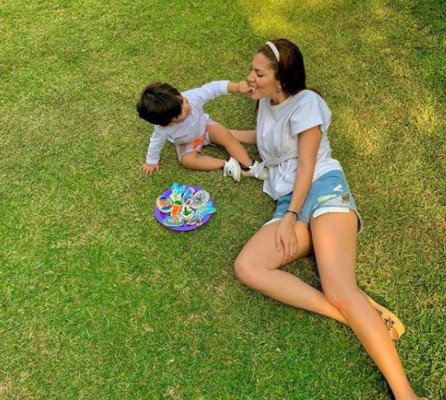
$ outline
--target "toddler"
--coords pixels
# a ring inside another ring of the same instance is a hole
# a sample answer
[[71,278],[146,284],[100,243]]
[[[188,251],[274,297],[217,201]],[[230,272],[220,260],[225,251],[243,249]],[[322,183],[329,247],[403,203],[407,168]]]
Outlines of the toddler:
[[[155,126],[150,140],[145,163],[140,169],[150,175],[159,169],[160,153],[167,139],[175,145],[178,159],[181,165],[188,169],[203,170],[212,170],[223,169],[224,175],[232,177],[236,182],[240,181],[241,176],[254,176],[254,168],[258,163],[253,163],[245,149],[227,128],[211,119],[203,110],[204,103],[213,98],[231,93],[247,93],[251,91],[247,83],[243,81],[236,83],[228,81],[214,81],[197,88],[180,93],[177,89],[166,83],[157,83],[151,84],[144,89],[136,108],[140,117]],[[223,146],[231,157],[227,160],[201,155],[202,147],[210,144],[215,144]],[[266,170],[256,178],[266,180],[268,176]]]

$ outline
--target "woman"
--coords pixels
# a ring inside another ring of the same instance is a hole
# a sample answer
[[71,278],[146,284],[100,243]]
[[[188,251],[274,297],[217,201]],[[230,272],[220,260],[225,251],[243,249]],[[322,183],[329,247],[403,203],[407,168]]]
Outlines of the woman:
[[[253,57],[252,69],[248,77],[252,98],[258,101],[257,129],[248,136],[237,135],[238,139],[248,143],[256,143],[263,161],[254,173],[260,174],[263,168],[268,167],[269,179],[264,182],[264,191],[278,203],[272,220],[267,223],[248,241],[235,261],[235,271],[238,279],[251,288],[284,303],[330,317],[350,326],[387,380],[397,400],[421,399],[414,392],[407,379],[391,337],[397,339],[403,332],[402,326],[395,316],[375,303],[358,289],[355,274],[356,238],[361,222],[357,209],[339,162],[331,157],[331,150],[327,135],[331,113],[325,101],[315,92],[306,88],[303,58],[297,46],[284,38],[264,43]],[[279,269],[285,263],[312,253],[315,255],[323,292],[318,291],[291,274]],[[390,323],[390,335],[372,304],[379,310],[386,321]]]

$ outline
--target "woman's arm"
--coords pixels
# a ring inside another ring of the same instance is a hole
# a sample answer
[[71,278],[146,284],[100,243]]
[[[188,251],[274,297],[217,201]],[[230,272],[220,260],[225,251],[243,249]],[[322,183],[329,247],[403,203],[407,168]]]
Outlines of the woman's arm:
[[256,131],[254,130],[233,130],[231,129],[230,131],[233,136],[241,143],[252,144],[256,144]]
[[319,149],[322,135],[319,126],[317,126],[300,133],[298,136],[298,163],[293,191],[293,195],[290,204],[289,209],[296,212],[299,212],[304,202],[312,183],[313,176],[315,168],[317,154]]
[[[298,214],[303,204],[311,186],[316,162],[316,159],[321,139],[321,132],[319,126],[316,126],[298,134],[298,163],[292,198],[288,209]],[[279,252],[283,248],[283,264],[297,251],[297,239],[294,231],[294,227],[296,219],[294,214],[290,213],[286,213],[279,226],[276,232],[276,246]]]

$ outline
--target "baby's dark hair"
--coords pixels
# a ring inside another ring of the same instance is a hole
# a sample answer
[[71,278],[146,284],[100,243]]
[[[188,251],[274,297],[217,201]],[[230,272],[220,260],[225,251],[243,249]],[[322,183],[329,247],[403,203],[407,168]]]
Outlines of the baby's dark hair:
[[139,117],[147,121],[152,124],[166,126],[175,118],[181,114],[183,100],[181,94],[177,89],[166,83],[154,83],[147,86],[143,91],[136,107]]

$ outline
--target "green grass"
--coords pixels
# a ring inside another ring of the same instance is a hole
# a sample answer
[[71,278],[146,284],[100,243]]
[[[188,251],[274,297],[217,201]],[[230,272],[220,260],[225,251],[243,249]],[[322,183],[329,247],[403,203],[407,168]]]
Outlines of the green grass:
[[[446,398],[446,364],[444,348],[446,301],[444,259],[445,218],[445,38],[443,1],[324,1],[210,0],[205,2],[151,0],[143,2],[43,1],[18,2],[6,0],[1,3],[0,95],[1,145],[0,172],[0,399],[387,399],[384,380],[349,330],[333,321],[281,305],[242,286],[235,278],[231,266],[242,245],[270,216],[274,205],[261,191],[261,183],[248,179],[237,185],[217,172],[203,173],[183,170],[177,163],[173,146],[164,147],[160,172],[149,178],[140,173],[151,128],[136,117],[134,106],[142,88],[151,81],[167,81],[183,90],[217,79],[244,79],[254,51],[265,39],[283,36],[297,42],[305,54],[310,84],[323,92],[334,114],[331,135],[334,154],[343,164],[366,225],[359,242],[358,277],[361,288],[397,312],[408,331],[397,347],[414,388],[433,399]],[[197,184],[209,190],[219,210],[204,228],[185,234],[172,233],[160,227],[151,214],[156,197],[174,181]],[[217,99],[206,106],[213,118],[232,128],[254,128],[253,103],[247,98],[234,96]],[[286,267],[313,285],[320,285],[311,257]],[[209,153],[224,156],[222,150],[212,149]]]

